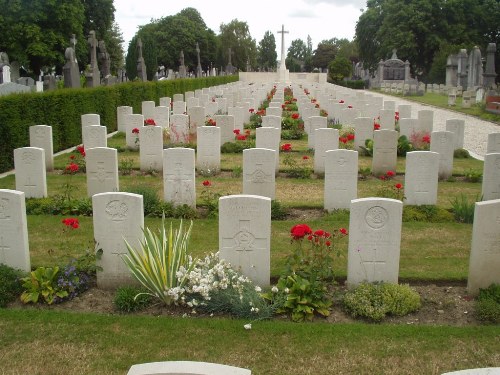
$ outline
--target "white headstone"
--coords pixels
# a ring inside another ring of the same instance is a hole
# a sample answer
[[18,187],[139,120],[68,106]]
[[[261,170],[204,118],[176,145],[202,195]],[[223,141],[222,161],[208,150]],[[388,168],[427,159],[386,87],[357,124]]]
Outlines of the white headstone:
[[179,206],[185,204],[195,209],[196,201],[195,178],[195,153],[194,149],[188,148],[182,148],[170,148],[163,151],[163,167],[164,189],[164,200],[171,203],[175,206]]
[[201,126],[197,128],[197,139],[196,162],[196,167],[198,171],[209,175],[213,173],[217,173],[220,169],[221,156],[220,149],[221,145],[220,128],[212,126]]
[[213,117],[218,111],[219,110],[218,103],[211,101],[209,101],[205,107],[206,111],[206,115],[209,116]]
[[169,375],[251,375],[251,371],[247,369],[213,363],[184,361],[169,361],[167,362],[155,362],[133,365],[130,369],[127,375],[152,375],[156,374]]
[[170,116],[170,107],[164,106],[159,106],[154,108],[152,118],[155,122],[156,125],[164,129],[168,129],[169,128]]
[[410,141],[415,137],[420,137],[424,135],[424,132],[420,132],[418,126],[418,119],[408,118],[400,118],[399,122],[400,132],[400,136],[406,136]]
[[282,116],[282,110],[281,106],[279,107],[268,107],[266,110],[266,116],[276,116],[281,118]]
[[45,155],[44,149],[35,147],[25,147],[23,148],[18,148],[14,150],[14,160],[15,174],[16,190],[25,193],[26,198],[40,198],[47,197],[47,183],[46,178]]
[[173,95],[173,100],[174,104],[176,102],[183,102],[184,100],[184,95],[182,93],[178,93]]
[[276,151],[270,149],[256,148],[243,150],[243,194],[258,195],[274,199],[276,190],[275,179]]
[[326,151],[325,164],[324,199],[324,209],[330,212],[337,209],[349,209],[351,201],[357,198],[358,162],[358,151],[339,149],[335,150]]
[[170,142],[174,144],[182,143],[186,144],[190,142],[189,123],[189,116],[182,114],[173,114],[170,118]]
[[205,108],[200,106],[196,106],[188,109],[189,122],[190,132],[192,133],[196,133],[198,127],[200,127],[204,126],[206,113],[205,112]]
[[117,130],[120,131],[125,132],[126,130],[126,125],[124,120],[124,116],[126,115],[133,114],[133,108],[130,106],[120,106],[118,107],[117,108]]
[[163,163],[163,136],[162,138],[163,130],[160,126],[149,125],[142,128],[140,134],[140,167],[141,171],[162,171]]
[[97,125],[92,125],[83,128],[83,135],[82,133],[83,143],[85,148],[107,147],[107,140],[106,135],[107,129],[105,126]]
[[394,130],[378,130],[374,132],[373,156],[372,163],[372,172],[374,176],[385,175],[387,171],[396,171],[397,159],[397,148],[398,132]]
[[218,105],[219,110],[223,112],[221,113],[227,113],[227,98],[215,98],[215,100]]
[[431,132],[431,138],[430,151],[436,152],[440,155],[439,166],[439,179],[447,179],[452,176],[453,165],[454,149],[454,133],[447,131],[440,131],[438,132]]
[[469,265],[468,284],[467,288],[469,293],[474,295],[478,294],[480,288],[488,288],[492,283],[500,284],[500,199],[475,203],[474,219],[472,235],[472,241]]
[[159,105],[162,106],[166,107],[171,108],[171,105],[172,101],[170,97],[162,97],[160,98],[159,99]]
[[262,127],[273,127],[279,129],[281,129],[281,124],[282,126],[281,120],[283,119],[279,116],[267,115],[266,116],[262,116]]
[[144,218],[143,199],[141,195],[126,193],[102,193],[92,196],[93,214],[94,238],[99,249],[102,249],[102,254],[95,263],[102,269],[97,271],[97,287],[105,289],[114,289],[125,284],[132,284],[134,280],[131,273],[122,259],[123,255],[128,253],[125,240],[132,246],[137,249],[143,238]]
[[447,120],[446,121],[446,131],[449,131],[453,133],[454,137],[454,149],[459,149],[463,148],[464,139],[465,121],[466,120],[458,119],[449,119]]
[[492,133],[488,134],[487,149],[487,153],[500,153],[500,132],[498,133]]
[[0,189],[0,263],[27,272],[31,271],[30,262],[29,246],[25,203],[25,194],[20,191]]
[[498,153],[494,153],[486,154],[484,158],[483,174],[482,191],[482,201],[500,199],[500,152]]
[[399,118],[401,119],[406,118],[411,118],[412,106],[407,104],[399,104],[398,107]]
[[228,115],[232,115],[234,118],[234,128],[240,130],[240,132],[244,132],[244,127],[245,109],[242,107],[228,107]]
[[[315,131],[318,129],[323,128],[327,128],[327,119],[326,117],[318,116],[311,116],[308,120],[308,146],[309,150],[314,148],[316,143],[315,138]],[[338,138],[337,141],[337,147],[335,148],[338,148]]]
[[199,100],[200,99],[193,97],[189,97],[191,98],[187,98],[186,105],[188,112],[190,108],[194,107],[198,107],[200,105]]
[[339,129],[323,128],[319,128],[314,130],[314,138],[315,142],[314,147],[314,173],[322,176],[325,172],[325,164],[326,152],[331,150],[335,150],[339,148]]
[[222,145],[227,142],[232,142],[235,140],[234,125],[234,116],[228,115],[215,115],[216,126],[221,129],[221,143]]
[[428,134],[429,134],[433,131],[434,111],[430,110],[422,110],[418,111],[418,131],[420,132],[424,132]]
[[365,146],[365,141],[368,139],[373,139],[373,132],[374,130],[373,119],[368,117],[358,117],[354,119],[354,123],[353,125],[355,132],[354,146],[354,150],[361,151],[360,146]]
[[144,119],[150,119],[154,117],[155,106],[156,106],[154,101],[142,101],[141,106],[141,113],[144,117]]
[[276,174],[279,169],[279,153],[280,147],[281,133],[280,129],[273,127],[262,127],[256,129],[256,148],[261,148],[270,149],[276,151]]
[[81,116],[81,121],[82,129],[83,131],[83,127],[93,125],[101,125],[100,122],[100,115],[98,114],[84,114],[82,115]]
[[404,189],[405,200],[405,204],[412,205],[433,205],[437,204],[438,183],[439,161],[439,154],[428,151],[415,151],[406,153],[406,165]]
[[52,127],[45,125],[35,125],[29,127],[30,143],[30,147],[35,147],[44,149],[45,159],[45,166],[47,171],[52,171],[54,167],[53,154],[53,148]]
[[379,112],[380,119],[379,124],[380,122],[380,130],[384,129],[393,130],[395,129],[395,113],[393,110],[387,109],[381,109]]
[[244,195],[233,195],[220,198],[219,203],[219,257],[229,262],[233,268],[239,270],[256,284],[262,286],[268,286],[270,282],[270,248],[271,226],[271,199],[262,196]]
[[383,109],[388,110],[390,110],[394,113],[396,109],[396,102],[394,101],[385,101],[384,99],[383,105]]
[[350,211],[348,258],[347,285],[352,287],[364,282],[379,282],[398,283],[402,218],[402,201],[384,198],[363,198],[351,201]]
[[99,193],[112,192],[119,192],[118,168],[117,151],[115,148],[100,147],[98,148],[94,148],[86,149],[86,158],[87,193],[89,197]]
[[187,113],[186,102],[180,101],[174,101],[173,104],[173,114],[185,114]]
[[[123,119],[125,127],[126,141],[127,148],[135,150],[139,150],[139,134],[141,129],[144,125],[144,116],[137,114],[131,114],[129,115],[123,115]],[[139,133],[134,133],[133,130],[138,129]]]

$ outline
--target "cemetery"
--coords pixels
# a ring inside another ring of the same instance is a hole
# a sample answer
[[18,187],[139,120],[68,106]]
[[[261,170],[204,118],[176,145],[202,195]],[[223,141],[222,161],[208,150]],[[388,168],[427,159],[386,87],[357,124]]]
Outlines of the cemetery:
[[[328,72],[290,72],[285,61],[285,25],[281,25],[281,61],[276,71],[238,71],[229,47],[224,71],[203,71],[198,42],[196,75],[190,75],[183,49],[177,54],[179,67],[166,78],[148,81],[145,53],[149,41],[138,38],[132,44],[138,79],[128,81],[112,74],[107,44],[92,31],[88,34],[89,64],[82,77],[78,71],[75,35],[64,52],[65,63],[59,90],[54,75],[47,75],[29,89],[21,77],[12,83],[8,56],[1,54],[0,113],[0,373],[220,374],[443,373],[468,369],[477,374],[498,373],[500,364],[500,119],[496,111],[494,43],[487,46],[486,70],[483,74],[479,49],[448,56],[445,85],[424,84],[411,74],[409,61],[398,58],[396,48],[388,60],[380,60],[368,90],[356,90],[329,81]],[[487,121],[469,115],[469,111],[480,111]],[[366,74],[360,63],[356,76]]]

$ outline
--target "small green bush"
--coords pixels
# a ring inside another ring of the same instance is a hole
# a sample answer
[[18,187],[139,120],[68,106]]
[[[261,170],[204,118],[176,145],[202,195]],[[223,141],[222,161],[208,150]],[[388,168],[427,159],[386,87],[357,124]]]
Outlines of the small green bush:
[[26,213],[29,215],[67,215],[92,216],[92,204],[90,198],[75,199],[67,200],[61,195],[43,198],[31,198],[26,200]]
[[343,304],[346,311],[352,316],[366,318],[373,321],[378,322],[385,318],[386,315],[404,316],[419,309],[421,305],[420,295],[407,285],[403,285],[384,283],[376,284],[366,283],[362,283],[353,290],[346,293],[343,300]]
[[280,202],[276,200],[272,200],[271,203],[271,220],[284,220],[286,217],[288,213],[288,209],[282,206]]
[[457,159],[464,158],[469,158],[470,156],[469,152],[465,149],[461,148],[462,149],[455,149],[454,152],[454,158],[459,158]]
[[155,212],[160,203],[160,200],[158,196],[157,191],[153,188],[149,186],[136,186],[129,189],[129,192],[141,195],[143,196],[144,214],[148,216],[154,215]]
[[246,149],[255,147],[255,142],[251,141],[239,141],[235,142],[228,142],[224,143],[221,147],[221,153],[241,153]]
[[445,222],[450,222],[454,221],[454,217],[452,213],[443,208],[433,205],[427,205],[415,206],[409,205],[403,207],[403,222],[430,222],[434,223]]
[[476,305],[476,312],[478,319],[496,324],[500,323],[500,284],[491,284],[488,288],[484,289],[480,289],[478,299]]
[[6,307],[8,303],[13,301],[20,296],[23,290],[21,282],[21,278],[25,276],[24,272],[14,269],[4,264],[0,264],[0,308]]
[[405,135],[403,135],[398,138],[397,149],[397,155],[400,156],[405,156],[408,152],[412,151],[413,147],[411,143]]
[[457,222],[469,223],[473,223],[474,218],[475,202],[479,200],[477,196],[475,200],[469,201],[466,195],[462,193],[459,197],[454,197],[454,199],[450,200],[454,217]]
[[466,181],[474,183],[479,182],[482,180],[482,171],[472,170],[474,169],[469,169],[469,170],[465,172],[465,179]]
[[113,302],[115,307],[118,311],[127,313],[141,310],[147,307],[151,304],[152,297],[147,294],[140,294],[145,292],[138,287],[128,286],[117,288]]

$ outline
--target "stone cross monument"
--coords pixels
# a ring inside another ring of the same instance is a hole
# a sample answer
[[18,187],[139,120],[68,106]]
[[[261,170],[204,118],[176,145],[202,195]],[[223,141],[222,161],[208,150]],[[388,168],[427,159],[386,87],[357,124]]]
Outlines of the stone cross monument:
[[88,43],[90,47],[90,63],[89,70],[86,74],[87,87],[96,87],[100,85],[100,73],[98,68],[97,57],[97,45],[98,43],[95,35],[95,31],[91,30],[88,36]]
[[185,64],[185,59],[184,54],[182,49],[180,53],[179,64],[180,62],[179,71],[179,77],[182,78],[186,78],[187,76],[187,70]]
[[284,26],[283,24],[282,27],[281,31],[276,32],[280,34],[281,34],[281,56],[279,72],[279,81],[282,82],[287,82],[289,79],[289,73],[286,67],[285,43],[285,34],[290,32],[289,31],[285,31]]
[[196,75],[198,78],[202,77],[202,70],[200,58],[200,52],[199,45],[200,44],[196,43],[197,61],[197,66]]
[[136,45],[137,51],[137,77],[142,81],[147,81],[147,75],[145,62],[143,57],[142,48],[142,42],[141,38],[138,38],[137,41],[137,47]]

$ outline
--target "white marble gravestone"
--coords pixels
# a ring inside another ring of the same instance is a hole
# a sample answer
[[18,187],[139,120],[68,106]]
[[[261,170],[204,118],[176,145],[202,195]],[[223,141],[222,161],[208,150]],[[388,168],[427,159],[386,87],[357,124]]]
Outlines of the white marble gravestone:
[[243,133],[244,129],[245,109],[242,107],[228,107],[228,115],[232,115],[234,118],[234,128],[240,130],[241,133],[242,131]]
[[164,106],[168,108],[172,108],[171,107],[172,100],[171,97],[162,97],[160,98],[159,99],[159,106]]
[[173,100],[174,104],[176,102],[183,102],[184,100],[184,94],[180,93],[178,93],[173,95]]
[[106,137],[107,129],[105,126],[97,125],[92,125],[83,128],[83,132],[82,136],[85,149],[89,148],[102,147],[107,147],[107,139]]
[[251,371],[247,369],[219,364],[203,362],[179,361],[170,361],[166,362],[153,362],[133,365],[130,369],[127,375],[178,375],[251,375]]
[[93,125],[101,125],[100,122],[100,115],[98,114],[84,114],[82,115],[81,116],[81,121],[82,129],[83,131],[83,127]]
[[354,121],[353,127],[355,131],[354,150],[361,151],[360,146],[365,146],[365,141],[368,139],[373,139],[373,132],[374,130],[373,119],[369,117],[356,117]]
[[155,125],[160,127],[164,129],[168,129],[169,128],[170,118],[170,108],[165,106],[156,106],[152,112],[152,118],[155,122]]
[[126,125],[124,121],[124,116],[127,115],[133,114],[133,108],[130,106],[120,106],[118,107],[117,108],[117,130],[120,131],[125,132],[126,130]]
[[234,123],[234,116],[230,115],[215,115],[216,126],[221,129],[221,143],[222,145],[227,142],[235,142]]
[[0,189],[0,264],[4,264],[10,267],[27,272],[31,271],[26,213],[25,202],[25,194],[20,191],[4,189]]
[[209,175],[220,172],[221,155],[220,150],[221,145],[220,128],[215,126],[201,126],[197,128],[197,139],[196,162],[197,171],[203,174]]
[[482,191],[482,201],[500,199],[500,152],[497,153],[486,154],[484,158],[483,172]]
[[496,133],[492,133],[488,134],[487,149],[487,153],[500,153],[500,132]]
[[358,151],[339,149],[326,151],[325,162],[324,203],[324,209],[330,212],[337,209],[349,209],[351,201],[357,198],[358,164]]
[[281,120],[283,119],[279,116],[269,115],[265,115],[267,116],[262,116],[262,127],[273,127],[281,130],[281,124],[282,126]]
[[123,116],[123,120],[125,128],[126,140],[126,144],[127,148],[134,150],[139,150],[139,134],[133,133],[133,129],[137,128],[140,134],[140,131],[144,125],[144,116],[139,114],[131,114]]
[[271,226],[271,199],[266,197],[251,195],[233,195],[219,198],[219,257],[229,262],[234,269],[239,270],[256,284],[263,287],[270,285],[270,248]]
[[115,148],[100,147],[94,148],[86,149],[86,166],[87,188],[87,193],[89,197],[99,193],[110,192],[119,192],[118,166],[117,151]]
[[500,284],[500,199],[475,203],[474,219],[472,235],[472,241],[469,265],[468,284],[467,289],[470,294],[477,295],[480,288],[488,288],[492,283]]
[[397,148],[398,132],[394,130],[378,130],[374,132],[373,158],[372,161],[372,174],[376,176],[385,175],[387,171],[396,171],[397,159]]
[[394,113],[396,109],[396,102],[394,101],[388,101],[384,100],[383,105],[383,109],[387,110],[391,110]]
[[465,120],[459,119],[447,119],[446,122],[446,131],[451,131],[454,135],[454,149],[459,149],[463,148],[464,140]]
[[399,118],[401,119],[406,118],[411,118],[412,106],[408,104],[399,104],[398,107]]
[[440,155],[439,166],[439,179],[447,179],[452,176],[453,165],[454,147],[454,133],[447,131],[440,131],[438,132],[431,132],[431,138],[430,151],[436,152]]
[[35,125],[29,127],[30,147],[35,147],[44,149],[45,159],[45,166],[47,171],[52,171],[54,167],[53,154],[53,148],[52,127],[45,125]]
[[187,110],[186,106],[186,102],[180,101],[174,101],[173,104],[172,110],[174,115],[177,114],[186,114]]
[[201,127],[205,125],[205,117],[206,115],[205,108],[201,106],[195,106],[188,109],[189,123],[190,132],[193,133],[193,134],[197,132],[198,127]]
[[352,200],[350,210],[349,235],[348,258],[347,285],[351,288],[363,282],[379,282],[398,283],[403,203],[398,200],[383,198],[364,198]]
[[384,129],[393,130],[395,129],[395,113],[393,110],[387,109],[381,109],[379,112],[380,119],[379,124],[380,122],[380,129]]
[[98,248],[102,250],[102,254],[95,263],[102,269],[97,271],[97,287],[104,289],[115,289],[119,286],[136,283],[122,258],[124,254],[128,254],[125,240],[133,247],[137,249],[143,238],[144,218],[143,199],[142,195],[127,193],[101,193],[92,196],[93,215],[94,237]]
[[314,147],[314,173],[322,176],[325,172],[325,164],[326,152],[330,150],[335,150],[339,148],[339,129],[323,128],[318,128],[314,130],[314,138],[315,142]]
[[163,167],[163,136],[162,138],[163,131],[162,127],[153,125],[143,126],[139,135],[140,137],[140,167],[141,171],[156,171],[161,172]]
[[[315,131],[318,129],[323,128],[327,128],[327,117],[317,116],[310,116],[308,122],[308,146],[309,150],[314,148],[316,143],[315,140]],[[338,141],[337,143],[337,149],[338,147]]]
[[243,150],[243,194],[257,195],[274,199],[276,190],[275,179],[276,151],[270,149],[256,148]]
[[282,110],[281,106],[279,107],[268,107],[266,110],[266,116],[276,116],[281,118],[282,116]]
[[35,147],[26,147],[22,148],[18,148],[14,150],[15,185],[17,191],[25,192],[25,198],[40,198],[47,197],[47,186],[45,160],[45,153],[44,149]]
[[405,200],[405,204],[412,205],[433,205],[437,204],[438,183],[439,163],[439,154],[435,152],[425,151],[415,151],[406,153],[406,165],[404,189]]
[[141,114],[143,115],[144,119],[150,119],[154,117],[155,106],[156,106],[154,101],[142,101],[141,106]]
[[421,110],[419,111],[418,112],[418,132],[421,132],[429,134],[433,131],[434,113],[434,111],[430,110]]
[[187,205],[195,209],[196,203],[195,176],[195,153],[194,149],[177,147],[163,150],[163,168],[164,190],[164,201],[171,202],[174,206]]
[[417,138],[421,138],[426,134],[423,132],[419,132],[418,123],[418,119],[408,118],[400,118],[399,122],[400,132],[400,136],[406,136],[408,140],[412,141],[411,140],[416,137]]
[[280,147],[281,133],[280,129],[273,127],[261,127],[256,129],[256,148],[270,149],[275,151],[276,161],[275,165],[276,165],[275,171],[278,172],[279,168],[279,151]]
[[186,144],[190,142],[189,123],[189,116],[182,114],[173,114],[170,118],[170,142],[174,144],[182,143]]

